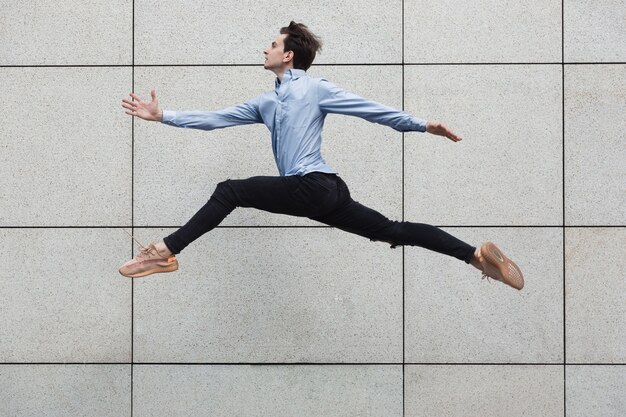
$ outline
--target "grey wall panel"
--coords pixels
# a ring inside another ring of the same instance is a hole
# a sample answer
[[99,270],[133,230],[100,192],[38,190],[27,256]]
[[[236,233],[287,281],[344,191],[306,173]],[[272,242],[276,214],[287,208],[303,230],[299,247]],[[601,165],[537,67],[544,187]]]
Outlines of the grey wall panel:
[[526,280],[524,290],[518,291],[497,281],[482,280],[480,271],[454,258],[416,248],[405,249],[405,337],[406,361],[416,363],[557,363],[563,361],[563,296],[562,229],[555,228],[445,228],[446,231],[473,245],[480,245],[486,241],[493,241],[510,258],[516,262],[524,274]]
[[616,417],[623,416],[626,412],[626,397],[623,393],[626,389],[626,366],[578,365],[568,365],[566,370],[567,376],[567,415],[573,417],[580,417],[592,415],[600,415],[608,417]]
[[405,62],[414,63],[449,63],[468,62],[472,63],[525,62],[561,62],[561,1],[556,0],[544,1],[537,0],[521,2],[510,0],[496,2],[490,1],[475,1],[461,3],[453,0],[435,1],[406,0],[404,4]]
[[0,84],[0,91],[3,98],[0,102],[2,147],[0,154],[0,226],[99,226],[126,225],[130,223],[131,181],[131,123],[117,107],[123,95],[132,82],[131,68],[0,68],[0,76],[7,81]]
[[0,27],[0,65],[132,65],[132,33],[133,27],[132,14],[133,0],[89,1],[66,0],[51,2],[32,1],[18,2],[3,0],[0,4],[2,12]]
[[5,244],[3,266],[0,270],[0,282],[3,289],[0,293],[0,314],[4,319],[0,323],[0,362],[123,362],[131,360],[131,282],[117,273],[117,264],[129,255],[130,245],[120,230],[92,229],[0,229],[0,240]]
[[3,416],[38,417],[42,416],[51,417],[82,416],[131,417],[131,398],[129,394],[131,387],[131,368],[127,365],[0,365],[0,402]]
[[[253,229],[216,229],[190,245],[179,256],[180,270],[165,276],[153,276],[136,280],[134,310],[135,319],[134,348],[135,360],[141,362],[321,362],[327,363],[348,362],[402,362],[402,275],[401,251],[390,251],[386,245],[371,243],[366,239],[333,229],[257,228]],[[170,231],[150,229],[137,234],[143,238],[159,236]]]
[[367,417],[381,416],[402,417],[402,366],[372,366],[368,365],[350,366],[251,366],[245,365],[213,366],[156,366],[140,365],[134,367],[134,376],[137,386],[134,391],[134,416],[169,417],[196,415],[227,416],[263,416],[344,417],[357,415]]
[[398,0],[382,3],[371,0],[349,0],[339,3],[328,0],[313,3],[301,1],[288,2],[268,1],[261,4],[251,0],[234,3],[225,3],[214,0],[200,3],[187,0],[175,3],[164,1],[141,1],[135,2],[136,14],[136,62],[140,64],[262,64],[264,51],[279,34],[279,29],[293,20],[304,23],[323,40],[323,49],[316,63],[401,63],[402,27],[402,2]]
[[514,416],[553,417],[562,416],[564,412],[563,383],[563,366],[534,366],[480,365],[472,366],[456,365],[452,366],[436,365],[426,366],[406,366],[405,387],[406,417],[425,416],[441,417],[482,416],[487,417]]
[[464,140],[455,143],[444,137],[414,133],[405,135],[405,208],[408,217],[425,222],[444,225],[562,225],[562,142],[561,67],[549,65],[519,66],[410,66],[405,69],[405,107],[409,112],[427,119],[443,121]]
[[587,0],[567,0],[563,2],[564,20],[564,53],[566,62],[623,62],[626,58],[626,27],[623,23],[626,19],[626,5],[623,1],[617,0],[604,1],[599,3]]
[[566,233],[566,273],[567,353],[568,361],[575,363],[626,363],[626,308],[623,301],[626,294],[625,272],[626,268],[626,230],[622,228],[567,228]]
[[626,110],[626,65],[566,65],[565,80],[566,101],[565,108],[565,205],[566,225],[626,225],[626,148],[623,143],[626,138],[626,121],[624,117]]

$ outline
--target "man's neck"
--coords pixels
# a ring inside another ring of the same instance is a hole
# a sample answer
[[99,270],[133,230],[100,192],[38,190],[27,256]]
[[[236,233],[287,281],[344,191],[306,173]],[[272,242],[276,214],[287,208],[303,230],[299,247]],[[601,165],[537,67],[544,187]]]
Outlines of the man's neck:
[[282,83],[283,77],[285,72],[291,69],[293,69],[293,66],[288,66],[284,67],[281,67],[283,68],[274,71],[280,83],[281,81]]

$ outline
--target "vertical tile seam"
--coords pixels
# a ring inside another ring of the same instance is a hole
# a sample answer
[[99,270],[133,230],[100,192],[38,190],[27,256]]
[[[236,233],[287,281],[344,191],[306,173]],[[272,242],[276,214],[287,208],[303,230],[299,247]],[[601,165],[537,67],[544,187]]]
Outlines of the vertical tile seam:
[[565,254],[566,248],[566,227],[565,229],[566,220],[565,209],[566,211],[565,190],[565,74],[564,39],[564,5],[565,1],[561,0],[561,44],[562,94],[562,200],[563,204],[562,223],[562,245],[563,289],[563,409],[564,417],[567,417],[567,382],[566,331],[566,258]]
[[[130,339],[131,351],[130,380],[130,417],[133,417],[134,407],[134,323],[134,280],[131,280],[131,341]],[[132,124],[131,133],[131,232],[134,236],[134,131],[135,117],[131,117]],[[131,91],[135,91],[135,0],[132,0],[132,80]],[[131,239],[131,259],[133,256],[133,239]]]
[[[402,246],[402,416],[405,417],[405,393],[406,389],[405,384],[405,334],[405,251],[405,245]],[[404,0],[401,0],[401,76],[402,74],[401,87],[402,111],[405,111],[405,57],[404,44],[405,38],[404,27],[405,23],[404,8]],[[405,133],[402,132],[401,152],[402,168],[401,194],[402,216],[402,221],[405,220],[405,139]]]

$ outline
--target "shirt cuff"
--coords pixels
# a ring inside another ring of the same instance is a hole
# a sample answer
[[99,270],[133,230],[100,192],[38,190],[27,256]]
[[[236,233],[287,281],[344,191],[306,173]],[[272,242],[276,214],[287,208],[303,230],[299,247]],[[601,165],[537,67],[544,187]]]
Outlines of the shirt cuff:
[[163,110],[162,121],[160,122],[168,124],[173,124],[173,121],[176,115],[176,113],[175,111],[171,111]]
[[422,119],[415,117],[414,116],[413,120],[415,124],[416,128],[415,130],[421,132],[426,132],[427,124],[427,120]]

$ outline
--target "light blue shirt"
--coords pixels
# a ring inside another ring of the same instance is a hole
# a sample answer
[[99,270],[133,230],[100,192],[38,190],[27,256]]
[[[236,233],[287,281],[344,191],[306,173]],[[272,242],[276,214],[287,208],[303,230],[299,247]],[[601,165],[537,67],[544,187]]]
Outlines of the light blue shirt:
[[164,110],[162,122],[172,126],[208,130],[255,123],[263,123],[270,130],[274,157],[281,176],[302,175],[315,171],[329,173],[337,173],[327,165],[321,155],[322,131],[326,114],[334,113],[354,116],[390,127],[399,131],[426,131],[426,121],[378,103],[347,92],[324,79],[309,77],[304,70],[290,69],[284,73],[282,82],[276,79],[274,91],[267,92],[242,104],[237,105],[218,111],[182,111],[176,112]]

